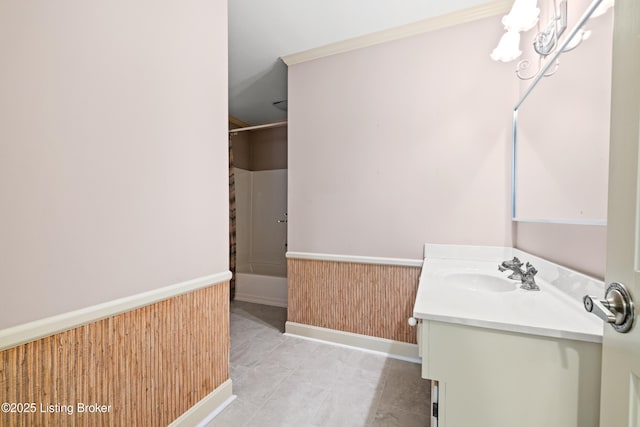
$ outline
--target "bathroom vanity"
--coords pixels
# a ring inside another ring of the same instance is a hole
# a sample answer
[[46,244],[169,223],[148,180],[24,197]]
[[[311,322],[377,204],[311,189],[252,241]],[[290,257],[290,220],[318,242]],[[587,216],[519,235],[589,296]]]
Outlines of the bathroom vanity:
[[[513,248],[439,245],[427,245],[413,316],[419,320],[418,340],[422,364],[422,376],[437,383],[437,427],[506,427],[521,426],[596,427],[599,423],[602,321],[583,310],[583,295],[603,296],[602,282]],[[500,262],[517,257],[524,263],[528,262],[538,270],[535,279],[540,291],[522,290],[520,281],[508,279],[509,273],[499,271]]]

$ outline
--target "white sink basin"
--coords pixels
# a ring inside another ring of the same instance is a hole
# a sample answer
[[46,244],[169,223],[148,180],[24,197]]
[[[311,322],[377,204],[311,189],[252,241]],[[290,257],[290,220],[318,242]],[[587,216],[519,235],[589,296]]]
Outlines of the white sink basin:
[[[602,282],[514,248],[506,248],[442,245],[425,245],[425,256],[414,307],[414,317],[425,320],[551,337],[597,342],[602,342],[603,321],[584,310],[582,299],[584,295],[604,295],[604,286]],[[535,278],[541,291],[531,291],[520,289],[521,283],[507,278],[509,272],[498,272],[498,266],[502,261],[511,259],[515,256],[524,262],[530,262],[539,272]]]
[[506,278],[487,274],[477,273],[451,273],[444,277],[445,286],[451,286],[466,290],[482,292],[508,292],[516,290],[519,284],[520,283]]

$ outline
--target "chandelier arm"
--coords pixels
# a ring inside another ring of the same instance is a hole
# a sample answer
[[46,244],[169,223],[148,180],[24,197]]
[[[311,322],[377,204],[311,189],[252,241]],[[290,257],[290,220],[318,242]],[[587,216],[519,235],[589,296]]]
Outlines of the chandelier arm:
[[541,63],[539,60],[537,69],[529,75],[522,74],[531,66],[531,61],[528,59],[524,59],[519,61],[516,68],[516,73],[517,77],[521,80],[529,80],[534,78],[539,72],[541,68]]
[[560,61],[556,59],[555,64],[553,70],[542,75],[545,77],[549,77],[555,74],[559,68],[560,64]]
[[593,1],[586,11],[580,18],[576,24],[551,57],[549,62],[545,64],[529,86],[521,96],[520,100],[516,104],[514,109],[518,109],[530,94],[544,75],[547,74],[558,58],[560,54],[562,54],[564,49],[569,43],[572,37],[582,28],[596,8],[601,4],[603,0],[593,0]]

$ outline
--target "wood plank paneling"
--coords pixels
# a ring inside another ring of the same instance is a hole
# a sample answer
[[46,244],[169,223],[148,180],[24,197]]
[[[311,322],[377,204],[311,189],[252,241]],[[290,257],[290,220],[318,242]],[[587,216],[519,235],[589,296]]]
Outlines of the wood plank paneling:
[[[227,282],[182,295],[0,352],[0,403],[35,404],[34,413],[13,413],[0,410],[0,426],[166,426],[228,379],[229,333],[229,283]],[[83,405],[104,405],[105,412],[89,412],[96,407],[86,406],[82,413]]]
[[288,261],[288,320],[293,322],[409,343],[416,343],[416,329],[408,325],[407,320],[412,314],[417,291],[420,268],[416,267],[295,259],[291,257]]

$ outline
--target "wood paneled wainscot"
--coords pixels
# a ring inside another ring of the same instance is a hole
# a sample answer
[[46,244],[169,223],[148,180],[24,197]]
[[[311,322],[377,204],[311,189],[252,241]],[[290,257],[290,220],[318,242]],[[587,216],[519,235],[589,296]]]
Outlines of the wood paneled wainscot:
[[416,344],[416,328],[408,325],[407,321],[412,315],[421,267],[412,265],[396,265],[377,263],[376,259],[365,259],[361,261],[309,259],[295,254],[288,254],[288,332],[292,331],[294,326],[322,328],[402,343]]
[[0,402],[4,405],[0,414],[0,426],[166,426],[229,380],[229,281],[206,287],[4,350],[0,354]]

